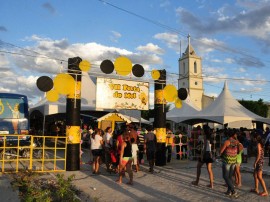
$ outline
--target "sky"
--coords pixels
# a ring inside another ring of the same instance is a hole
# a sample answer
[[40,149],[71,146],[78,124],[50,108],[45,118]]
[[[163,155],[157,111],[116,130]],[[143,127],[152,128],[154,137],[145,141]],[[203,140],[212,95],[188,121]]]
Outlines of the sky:
[[[187,46],[187,37],[190,33],[191,44],[195,50],[196,54],[202,57],[204,93],[209,96],[218,96],[222,90],[225,79],[232,94],[236,99],[253,100],[257,101],[261,98],[266,102],[270,102],[269,68],[270,64],[270,0],[138,0],[134,1],[120,0],[94,0],[62,1],[58,0],[50,1],[18,0],[10,1],[0,0],[0,69],[1,79],[0,92],[18,93],[27,95],[31,106],[40,100],[45,94],[36,87],[36,80],[41,76],[48,76],[53,79],[58,73],[67,71],[67,58],[79,57],[90,62],[92,66],[88,73],[93,76],[102,76],[100,65],[102,61],[108,59],[113,61],[120,56],[128,57],[135,64],[141,64],[146,71],[145,75],[142,80],[149,81],[152,86],[154,82],[151,78],[150,71],[155,70],[167,69],[167,84],[176,84],[179,72],[178,61],[180,56],[185,50]],[[154,92],[150,92],[152,101]]]

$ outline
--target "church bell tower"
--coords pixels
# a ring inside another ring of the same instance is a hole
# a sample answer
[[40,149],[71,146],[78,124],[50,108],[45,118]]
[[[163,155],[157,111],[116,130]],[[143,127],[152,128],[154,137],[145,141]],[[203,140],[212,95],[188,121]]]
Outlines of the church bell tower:
[[185,51],[179,59],[179,73],[178,88],[186,88],[188,91],[190,99],[193,104],[201,110],[203,106],[202,101],[203,103],[203,97],[204,91],[203,87],[202,68],[202,61],[201,57],[197,56],[193,48],[190,43],[190,35],[188,35],[188,45]]

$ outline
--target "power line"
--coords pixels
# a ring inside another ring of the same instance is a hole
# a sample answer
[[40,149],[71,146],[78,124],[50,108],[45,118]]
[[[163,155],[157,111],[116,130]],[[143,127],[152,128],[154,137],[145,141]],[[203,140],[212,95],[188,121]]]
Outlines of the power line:
[[[139,18],[155,25],[166,29],[169,30],[174,33],[177,34],[181,35],[185,37],[189,34],[187,33],[185,33],[175,28],[173,28],[165,24],[163,24],[149,18],[143,16],[131,11],[120,7],[107,1],[103,0],[97,0],[99,1],[121,11],[129,14]],[[221,51],[225,51],[226,52],[235,54],[235,53],[252,59],[253,60],[257,60],[257,58],[244,51],[239,49],[239,48],[236,49],[228,47],[225,45],[210,43],[209,43],[205,45],[214,48]],[[259,62],[253,61],[253,63],[257,65],[261,65],[261,63]],[[203,43],[200,39],[194,38],[193,39],[202,43]],[[263,60],[269,63],[270,61],[266,60]]]
[[[270,82],[270,80],[265,80],[251,79],[241,78],[223,77],[217,77],[208,75],[198,77],[196,77],[201,79],[205,78],[209,78],[223,80],[231,80],[242,81],[259,82]],[[40,54],[39,56],[26,54],[13,52],[8,51],[4,51],[0,50],[0,52],[8,54],[24,56],[28,57],[37,58],[41,58],[45,59],[56,60],[62,62],[66,62],[67,64],[67,61],[62,59],[54,58],[50,58],[49,56],[45,56]],[[189,77],[187,76],[182,76],[181,78],[181,74],[175,73],[173,73],[167,72],[168,76],[169,75],[179,76],[179,79],[184,79]],[[92,66],[100,67],[99,66],[99,65],[92,64]],[[152,72],[150,71],[145,71],[148,72]]]
[[173,33],[180,34],[184,36],[186,36],[185,33],[180,33],[182,32],[176,29],[166,25],[153,20],[138,14],[133,12],[120,7],[108,2],[104,0],[97,0],[108,5],[122,11],[134,16],[151,23],[163,28],[167,29],[173,32]]
[[10,54],[15,55],[25,56],[35,58],[42,58],[46,59],[55,60],[62,62],[68,62],[65,60],[55,58],[51,58],[47,56],[42,55],[38,56],[34,55],[30,55],[21,53],[12,52],[8,51],[4,51],[0,50],[0,53],[6,53]]

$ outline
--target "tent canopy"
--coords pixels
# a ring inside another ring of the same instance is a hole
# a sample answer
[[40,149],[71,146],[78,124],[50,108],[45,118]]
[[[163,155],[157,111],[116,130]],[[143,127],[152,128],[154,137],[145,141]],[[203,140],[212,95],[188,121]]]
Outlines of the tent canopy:
[[[131,123],[132,121],[132,119],[130,119],[124,115],[120,113],[114,112],[110,112],[112,113],[109,113],[97,119],[98,122],[104,121],[108,121],[123,122]],[[133,120],[135,119],[134,117]]]
[[232,122],[235,123],[241,123],[241,121],[260,122],[270,124],[270,120],[263,117],[259,116],[242,106],[231,94],[227,87],[227,83],[225,81],[224,86],[222,91],[215,101],[206,108],[200,111],[190,110],[190,113],[185,113],[179,114],[177,118],[167,118],[170,120],[176,120],[176,122],[182,122],[190,124],[194,124],[204,122],[211,122],[218,123],[224,125]]
[[197,117],[195,116],[199,113],[199,109],[193,105],[192,106],[191,100],[190,102],[188,98],[187,100],[182,101],[182,107],[180,108],[174,108],[168,112],[166,114],[166,119],[169,120],[179,123],[180,122],[182,122],[193,117],[193,114],[195,119]]
[[137,122],[137,119],[129,117],[126,116],[120,113],[116,112],[112,112],[103,116],[98,119],[97,118],[98,124],[98,128],[105,129],[107,127],[111,127],[112,129],[112,131],[114,131],[116,123],[117,122],[125,122],[130,123],[135,121],[136,120]]

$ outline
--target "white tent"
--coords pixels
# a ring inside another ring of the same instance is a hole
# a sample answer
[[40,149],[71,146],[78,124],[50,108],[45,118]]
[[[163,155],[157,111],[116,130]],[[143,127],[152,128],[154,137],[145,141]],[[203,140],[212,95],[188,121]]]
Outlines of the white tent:
[[252,122],[256,121],[265,123],[270,124],[270,119],[265,118],[257,115],[247,109],[240,104],[231,94],[227,86],[227,82],[225,82],[223,90],[213,103],[212,103],[206,108],[200,111],[197,109],[190,103],[183,101],[183,105],[181,109],[174,108],[166,114],[167,119],[178,123],[181,122],[192,124],[200,123],[205,122],[213,122],[221,124],[228,124],[229,128],[230,127],[250,126],[248,128],[252,127]]
[[266,123],[270,124],[270,120],[257,115],[250,111],[244,107],[233,97],[228,89],[227,84],[227,82],[225,82],[223,90],[216,100],[212,103],[206,108],[199,112],[195,118],[194,114],[185,120],[189,120],[189,121],[197,119],[200,120],[207,120],[210,122],[214,122],[222,124],[227,124],[233,122],[235,123],[241,121],[257,121]]
[[182,107],[180,108],[176,108],[176,107],[172,109],[168,112],[166,114],[166,119],[169,120],[173,121],[177,123],[184,121],[193,117],[196,118],[198,113],[199,113],[199,109],[194,105],[192,103],[190,100],[190,99],[187,98],[186,100],[182,101]]

